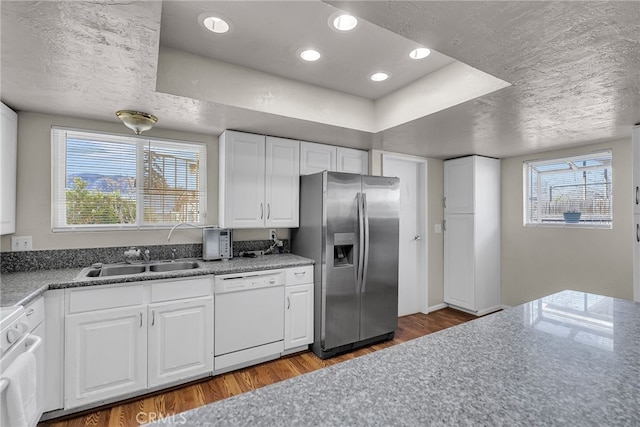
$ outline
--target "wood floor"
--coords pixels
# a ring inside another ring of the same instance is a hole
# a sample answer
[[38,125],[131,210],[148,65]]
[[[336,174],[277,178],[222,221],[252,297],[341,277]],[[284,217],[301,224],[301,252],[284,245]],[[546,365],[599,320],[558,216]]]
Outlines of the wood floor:
[[448,308],[428,314],[415,314],[399,318],[399,324],[394,340],[374,345],[326,360],[322,360],[310,352],[304,352],[214,377],[157,394],[146,395],[114,406],[109,406],[64,419],[60,418],[39,424],[40,426],[63,427],[88,426],[134,426],[151,421],[153,417],[165,417],[271,384],[385,348],[472,320],[475,316]]

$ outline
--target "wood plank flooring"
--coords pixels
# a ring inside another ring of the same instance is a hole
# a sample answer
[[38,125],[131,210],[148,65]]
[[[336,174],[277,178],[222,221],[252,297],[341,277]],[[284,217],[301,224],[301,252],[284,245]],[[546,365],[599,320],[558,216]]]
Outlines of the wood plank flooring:
[[121,427],[134,426],[151,421],[153,417],[165,417],[271,384],[388,347],[475,319],[475,316],[448,308],[428,314],[417,314],[401,317],[393,340],[363,348],[323,361],[310,352],[304,352],[250,367],[154,394],[147,395],[114,405],[103,407],[73,416],[44,422],[38,425],[50,427],[106,426]]

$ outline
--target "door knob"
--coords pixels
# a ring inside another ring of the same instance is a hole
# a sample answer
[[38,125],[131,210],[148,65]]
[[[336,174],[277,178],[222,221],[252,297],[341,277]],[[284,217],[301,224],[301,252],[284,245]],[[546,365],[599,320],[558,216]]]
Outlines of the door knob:
[[421,236],[419,235],[415,235],[413,239],[413,241],[417,241],[421,240]]

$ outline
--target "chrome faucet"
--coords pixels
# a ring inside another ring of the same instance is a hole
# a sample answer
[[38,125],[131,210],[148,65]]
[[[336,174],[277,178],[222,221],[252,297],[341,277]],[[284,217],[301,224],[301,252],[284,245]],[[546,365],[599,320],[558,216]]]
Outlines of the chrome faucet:
[[149,249],[141,250],[136,247],[130,247],[129,250],[128,250],[124,252],[125,260],[128,264],[130,262],[128,257],[132,257],[134,256],[138,257],[142,256],[144,262],[149,263],[150,261],[150,253]]

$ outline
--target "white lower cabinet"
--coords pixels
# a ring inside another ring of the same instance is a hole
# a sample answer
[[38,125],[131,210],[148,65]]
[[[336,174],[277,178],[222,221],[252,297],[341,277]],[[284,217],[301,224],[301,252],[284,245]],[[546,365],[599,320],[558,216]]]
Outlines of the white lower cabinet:
[[285,299],[284,345],[285,353],[289,350],[297,351],[312,343],[314,338],[313,334],[314,332],[313,324],[314,320],[314,279],[313,266],[304,266],[286,269],[286,276]]
[[65,299],[65,314],[64,409],[71,409],[86,405],[99,403],[163,385],[202,377],[213,372],[213,282],[212,277],[132,283],[125,285],[90,287],[67,289]]
[[285,287],[285,320],[284,325],[285,329],[284,340],[284,349],[288,350],[313,343],[313,283],[290,286]]
[[[45,297],[48,331],[53,342],[59,341],[63,344],[48,348],[48,370],[59,373],[47,382],[47,390],[58,397],[64,390],[64,399],[57,399],[47,403],[45,410],[82,410],[154,390],[214,374],[214,345],[215,325],[224,336],[225,325],[216,323],[214,296],[214,276],[202,276],[192,278],[138,282],[125,284],[70,288],[63,291],[51,291]],[[306,349],[313,342],[314,302],[313,265],[263,271],[269,275],[280,274],[284,279],[284,305],[282,287],[276,301],[282,317],[277,316],[278,345],[273,356],[277,357]],[[265,299],[256,291],[256,304],[264,303]],[[257,363],[257,359],[249,359],[245,364]],[[262,272],[251,272],[252,278]]]
[[148,356],[148,382],[149,388],[181,380],[182,379],[213,371],[213,297],[207,297],[174,302],[153,304],[149,306]]
[[65,366],[65,408],[71,408],[145,389],[147,385],[147,365],[146,324],[147,310],[144,305],[68,315],[66,321]]

